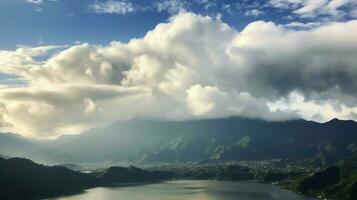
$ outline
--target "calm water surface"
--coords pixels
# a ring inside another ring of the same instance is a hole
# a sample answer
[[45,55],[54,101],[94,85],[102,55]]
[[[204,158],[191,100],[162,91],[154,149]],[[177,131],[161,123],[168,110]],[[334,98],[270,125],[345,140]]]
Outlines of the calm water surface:
[[314,200],[311,198],[305,197],[272,185],[256,183],[254,182],[238,182],[216,181],[170,181],[161,183],[136,186],[107,188],[101,187],[87,190],[81,194],[58,198],[60,200],[137,200]]

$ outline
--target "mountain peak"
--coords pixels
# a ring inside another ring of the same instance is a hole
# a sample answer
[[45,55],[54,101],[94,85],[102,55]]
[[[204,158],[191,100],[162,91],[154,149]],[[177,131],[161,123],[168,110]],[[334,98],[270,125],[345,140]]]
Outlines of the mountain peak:
[[324,123],[327,123],[325,124],[335,123],[348,122],[352,123],[356,123],[356,121],[352,120],[344,120],[336,118],[334,118],[330,120]]
[[345,120],[341,120],[337,118],[334,118],[330,120],[325,123],[331,123],[344,121]]

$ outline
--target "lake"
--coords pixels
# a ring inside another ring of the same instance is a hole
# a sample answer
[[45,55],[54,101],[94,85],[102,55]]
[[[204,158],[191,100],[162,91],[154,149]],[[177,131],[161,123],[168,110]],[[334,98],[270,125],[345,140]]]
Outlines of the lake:
[[81,194],[57,198],[59,200],[138,200],[313,200],[313,198],[305,197],[289,191],[284,190],[277,186],[266,184],[262,184],[254,182],[240,182],[218,181],[196,180],[184,180],[180,181],[171,181],[160,183],[126,187],[100,187],[87,190]]

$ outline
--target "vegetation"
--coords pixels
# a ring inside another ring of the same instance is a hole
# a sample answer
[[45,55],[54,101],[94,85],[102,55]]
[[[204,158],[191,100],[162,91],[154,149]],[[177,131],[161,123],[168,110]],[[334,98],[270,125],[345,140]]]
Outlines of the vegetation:
[[355,135],[357,131],[357,123],[352,121],[346,121],[334,119],[326,123],[319,123],[302,120],[296,120],[280,122],[269,122],[260,120],[231,117],[233,118],[197,120],[179,122],[134,120],[123,122],[117,122],[108,127],[94,129],[78,135],[70,136],[63,136],[53,141],[33,141],[9,134],[0,134],[0,154],[24,157],[37,161],[54,164],[64,163],[87,164],[113,165],[124,162],[131,164],[174,163],[206,161],[215,162],[222,162],[232,160],[264,160],[277,158],[282,159],[314,159],[315,166],[328,165],[338,160],[343,159],[357,153],[357,139]]
[[162,171],[148,171],[132,166],[131,166],[127,168],[123,167],[111,167],[104,171],[100,177],[101,185],[109,186],[112,185],[134,183],[139,183],[152,182],[171,179],[174,178],[174,174],[170,172]]
[[112,185],[118,183],[134,183],[163,180],[172,178],[172,174],[168,172],[154,171],[147,171],[133,167],[126,168],[118,167],[112,167],[100,173],[84,173],[76,172],[61,166],[46,166],[37,164],[30,160],[21,158],[14,158],[6,159],[0,158],[0,199],[4,200],[23,199],[36,199],[56,196],[79,192],[84,189],[92,187]]
[[[315,195],[338,200],[348,200],[357,199],[357,162],[355,158],[340,162],[350,156],[357,155],[357,143],[356,139],[357,123],[352,121],[333,120],[326,123],[318,123],[301,120],[297,120],[282,122],[269,122],[257,120],[237,118],[222,119],[202,120],[182,122],[166,122],[134,120],[127,122],[119,122],[105,128],[92,130],[76,136],[64,136],[52,142],[34,141],[10,134],[0,134],[0,154],[12,157],[24,151],[23,156],[33,157],[37,160],[49,160],[68,164],[51,167],[37,164],[29,160],[17,158],[8,159],[0,158],[0,195],[0,199],[17,199],[45,197],[80,191],[86,188],[98,186],[107,186],[142,183],[172,179],[248,180],[253,179],[263,182],[272,183],[278,183],[292,190],[309,195]],[[97,163],[110,166],[114,163],[125,163],[148,164],[159,166],[150,170],[145,170],[135,167],[110,167],[93,173],[81,173],[85,168],[82,162]]]
[[321,172],[318,172],[310,177],[308,177],[304,179],[300,182],[298,190],[304,193],[307,193],[314,190],[331,185],[337,184],[340,180],[340,170],[338,166],[331,166]]
[[[357,159],[350,159],[342,162],[338,165],[333,165],[315,173],[310,173],[319,169],[311,165],[306,165],[311,161],[295,162],[283,160],[241,161],[218,164],[187,164],[179,165],[175,164],[166,166],[154,167],[149,170],[141,169],[133,166],[127,167],[113,167],[89,173],[82,173],[71,170],[61,166],[46,166],[37,164],[29,160],[20,158],[14,158],[6,159],[0,158],[0,186],[2,189],[0,192],[0,199],[32,199],[57,196],[71,193],[75,193],[87,188],[101,186],[116,186],[132,184],[155,182],[164,180],[179,179],[214,180],[258,180],[267,183],[277,183],[290,189],[308,195],[313,195],[325,197],[334,200],[352,200],[356,199],[357,191]],[[64,166],[75,167],[71,163]]]
[[45,197],[64,194],[78,191],[93,186],[97,184],[97,178],[88,174],[84,174],[67,169],[67,168],[55,166],[56,167],[50,167],[37,164],[29,160],[20,158],[11,158],[9,159],[0,159],[0,199],[29,199],[37,197]]
[[317,172],[309,176],[301,176],[293,180],[286,186],[290,189],[308,195],[320,196],[321,197],[333,200],[353,200],[357,199],[357,158],[347,159],[349,160],[343,161],[338,165],[333,165],[319,172]]
[[169,169],[172,171],[177,179],[181,179],[202,180],[229,180],[233,181],[242,180],[251,180],[255,178],[248,168],[237,165],[226,165],[220,164],[222,165],[208,165],[178,166],[174,166]]

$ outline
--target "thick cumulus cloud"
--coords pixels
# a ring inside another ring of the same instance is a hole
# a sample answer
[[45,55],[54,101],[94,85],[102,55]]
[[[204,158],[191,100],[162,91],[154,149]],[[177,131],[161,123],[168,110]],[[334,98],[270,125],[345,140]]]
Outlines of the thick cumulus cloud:
[[[166,23],[159,24],[142,38],[130,40],[128,43],[114,42],[106,46],[100,46],[85,44],[68,47],[49,46],[32,48],[22,47],[14,51],[0,51],[0,72],[14,75],[23,79],[28,84],[18,87],[1,87],[0,96],[0,123],[3,127],[29,136],[40,137],[54,137],[62,134],[75,133],[87,128],[104,125],[117,120],[125,120],[138,117],[171,120],[240,116],[270,120],[283,120],[301,117],[319,121],[323,121],[335,117],[355,119],[357,111],[357,97],[355,92],[357,88],[357,21],[333,23],[307,30],[290,30],[283,26],[269,22],[259,21],[249,24],[240,33],[218,19],[187,13],[182,13],[173,17]],[[56,48],[56,53],[44,60],[37,58]]]

